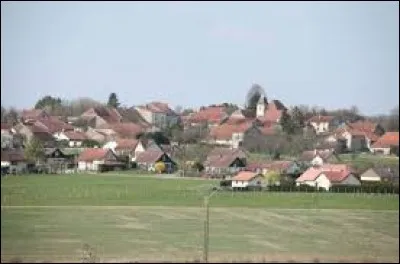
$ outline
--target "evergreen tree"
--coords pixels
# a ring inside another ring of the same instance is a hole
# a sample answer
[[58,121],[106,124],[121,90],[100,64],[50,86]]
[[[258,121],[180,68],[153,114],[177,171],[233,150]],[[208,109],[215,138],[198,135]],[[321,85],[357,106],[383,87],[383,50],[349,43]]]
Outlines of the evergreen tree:
[[118,99],[116,93],[115,94],[114,92],[110,94],[107,105],[111,107],[118,108],[118,107],[120,104]]

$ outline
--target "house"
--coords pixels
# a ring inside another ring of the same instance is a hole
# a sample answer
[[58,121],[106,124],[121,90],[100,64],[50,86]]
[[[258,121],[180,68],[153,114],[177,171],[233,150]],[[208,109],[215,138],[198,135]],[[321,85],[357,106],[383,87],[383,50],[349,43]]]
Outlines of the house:
[[48,147],[55,147],[56,143],[56,141],[49,129],[40,122],[36,121],[28,121],[30,122],[20,123],[13,127],[14,133],[22,135],[23,138],[24,136],[25,142],[29,142],[34,138],[41,142],[45,148]]
[[136,106],[135,109],[147,123],[154,125],[160,128],[164,128],[175,125],[179,123],[180,119],[179,115],[168,106],[168,104],[160,102],[152,102],[142,106]]
[[371,151],[374,153],[380,153],[385,155],[394,154],[398,155],[399,141],[399,132],[387,132],[377,140],[371,147]]
[[27,170],[27,165],[28,163],[22,150],[2,150],[1,153],[1,174],[5,173],[18,174],[25,173]]
[[21,113],[21,121],[23,122],[31,120],[36,120],[50,117],[50,116],[45,110],[41,109],[24,109]]
[[76,163],[75,156],[63,151],[62,149],[58,148],[48,148],[50,149],[45,149],[45,154],[46,164],[48,168],[48,172],[51,173],[60,173],[73,172],[76,167]]
[[307,165],[316,166],[320,166],[326,163],[330,163],[333,161],[339,161],[339,159],[335,152],[331,150],[321,150],[313,149],[315,150],[305,151],[300,155],[299,161],[304,163]]
[[317,135],[331,131],[332,127],[333,127],[339,123],[335,122],[335,117],[333,116],[325,116],[320,115],[316,116],[313,116],[306,122],[312,126]]
[[227,112],[226,111],[226,107],[222,106],[211,106],[207,107],[203,107],[197,112],[193,113],[190,115],[184,118],[184,127],[186,128],[192,126],[198,126],[204,124],[206,124],[209,128],[214,127],[222,123],[228,116]]
[[212,151],[211,151],[207,157],[205,163],[204,161],[205,172],[207,176],[216,177],[222,177],[229,176],[242,170],[246,167],[246,154],[243,150],[239,149],[220,148],[216,148]]
[[85,133],[85,135],[87,138],[87,139],[98,142],[101,144],[111,140],[115,139],[115,131],[110,130],[106,131],[109,133],[107,133],[101,130],[89,127]]
[[346,143],[346,149],[353,152],[364,151],[368,149],[368,144],[366,134],[365,132],[359,130],[349,129],[351,130],[346,130],[339,135],[338,140],[344,140]]
[[256,187],[261,188],[263,185],[263,181],[264,177],[261,174],[253,172],[247,171],[239,171],[235,176],[231,178],[231,185],[234,190],[242,190],[247,189],[250,187]]
[[54,136],[58,141],[68,141],[68,146],[71,147],[81,147],[83,143],[87,138],[86,134],[82,132],[76,131],[63,131],[61,132],[55,133]]
[[113,170],[117,168],[120,168],[124,166],[124,164],[118,160],[116,155],[109,149],[97,148],[88,148],[83,151],[79,156],[77,160],[78,162],[78,171],[92,171],[99,172]]
[[[379,137],[383,135],[385,131],[380,124],[374,123],[367,120],[361,120],[351,123],[345,123],[341,126],[337,128],[335,134],[338,139],[340,138],[345,140],[348,149],[357,151],[358,150],[366,148],[370,150],[372,145],[377,141]],[[352,137],[356,138],[355,143],[352,142]],[[365,143],[361,142],[365,140]]]
[[329,190],[333,185],[359,186],[362,184],[355,175],[353,171],[349,166],[342,164],[326,164],[318,167],[311,167],[304,172],[300,177],[296,179],[296,185],[302,185],[302,184],[320,188],[324,188],[325,190]]
[[146,151],[138,153],[136,157],[136,162],[139,167],[139,168],[144,169],[148,171],[155,171],[155,164],[158,162],[162,162],[166,165],[166,169],[167,173],[171,173],[175,170],[177,165],[168,154],[162,151],[155,149],[147,149]]
[[118,156],[128,156],[130,160],[131,161],[135,161],[136,158],[138,154],[145,151],[145,147],[142,141],[143,140],[133,139],[118,139],[116,140],[107,142],[103,147],[105,149],[110,149]]
[[242,144],[245,132],[253,126],[253,122],[246,120],[242,122],[237,124],[233,124],[225,123],[212,128],[211,129],[209,135],[209,143],[214,144],[232,147],[233,148],[238,148]]
[[398,167],[394,168],[386,167],[380,167],[378,168],[371,168],[366,171],[360,175],[360,180],[363,182],[391,182],[389,183],[399,184],[399,169]]
[[102,106],[97,106],[89,109],[83,113],[80,117],[88,122],[94,124],[94,128],[97,128],[103,125],[110,124],[119,123],[122,121],[122,117],[117,110],[118,109]]

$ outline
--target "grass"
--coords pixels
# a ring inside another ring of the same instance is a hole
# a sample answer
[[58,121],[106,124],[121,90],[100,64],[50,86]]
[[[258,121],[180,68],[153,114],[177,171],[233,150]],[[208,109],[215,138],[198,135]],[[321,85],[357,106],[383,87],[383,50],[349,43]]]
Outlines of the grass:
[[[152,177],[143,177],[113,174],[103,175],[82,175],[38,175],[20,176],[3,178],[1,182],[1,205],[6,206],[27,206],[40,205],[44,206],[53,205],[86,205],[97,206],[102,205],[117,206],[202,206],[203,196],[210,190],[212,185],[218,185],[218,181],[204,180],[165,179]],[[332,209],[359,209],[382,210],[398,210],[399,204],[398,195],[339,194],[329,193],[316,194],[312,193],[280,193],[258,192],[221,192],[213,196],[212,207],[237,207],[270,208],[314,208],[317,200],[319,208]]]
[[[1,214],[2,219],[1,236],[1,256],[3,261],[8,261],[17,257],[24,261],[81,261],[85,243],[93,248],[93,254],[101,261],[191,261],[202,258],[204,212],[202,208],[174,207],[141,207],[102,207],[70,208],[63,207],[45,208],[32,207],[22,208],[3,208]],[[290,260],[309,261],[316,259],[323,261],[398,261],[399,245],[398,212],[389,211],[307,210],[284,210],[236,208],[212,208],[210,212],[210,261],[286,261]]]
[[[1,179],[1,262],[16,260],[27,261],[79,262],[90,258],[103,261],[193,261],[202,259],[204,212],[202,206],[203,196],[216,181],[191,179],[161,179],[154,176],[134,176],[110,173],[99,175],[44,175],[12,176]],[[333,194],[329,193],[315,195],[311,193],[271,193],[265,192],[235,193],[216,193],[211,200],[210,217],[210,262],[235,261],[251,262],[264,261],[322,261],[395,262],[399,260],[399,204],[398,195]],[[88,246],[92,248],[92,257],[85,250]]]

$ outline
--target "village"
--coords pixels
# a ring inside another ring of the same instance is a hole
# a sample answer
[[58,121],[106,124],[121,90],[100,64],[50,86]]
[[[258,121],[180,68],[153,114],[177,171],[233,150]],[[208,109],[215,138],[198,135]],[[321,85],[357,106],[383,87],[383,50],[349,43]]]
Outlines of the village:
[[[129,108],[136,118],[127,120],[117,107],[101,105],[87,109],[79,116],[69,116],[65,118],[52,115],[45,109],[30,109],[22,111],[15,124],[1,123],[2,148],[1,153],[1,175],[14,174],[39,173],[63,174],[68,173],[99,173],[109,171],[124,171],[131,173],[173,174],[179,177],[198,177],[206,179],[213,178],[222,180],[220,184],[234,190],[241,190],[283,185],[304,186],[327,190],[340,186],[361,186],[363,182],[388,183],[398,186],[399,175],[398,162],[399,132],[385,130],[380,124],[367,120],[340,120],[336,117],[319,113],[307,118],[297,126],[300,136],[287,138],[288,130],[294,130],[293,125],[289,128],[283,120],[297,114],[288,109],[280,100],[268,100],[263,90],[254,86],[248,95],[253,105],[241,108],[237,107],[233,109],[229,104],[213,105],[201,108],[195,111],[179,113],[163,102],[153,102]],[[397,167],[371,162],[365,166],[356,168],[350,161],[355,155],[369,157],[370,160],[397,159]],[[306,141],[310,143],[297,146],[296,151],[289,155],[282,150],[284,144],[288,144],[289,153],[297,145]]]

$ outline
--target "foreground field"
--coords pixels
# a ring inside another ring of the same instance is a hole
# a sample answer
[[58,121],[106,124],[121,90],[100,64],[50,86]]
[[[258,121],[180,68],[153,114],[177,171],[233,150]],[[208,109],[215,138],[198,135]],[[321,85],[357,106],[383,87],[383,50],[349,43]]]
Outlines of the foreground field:
[[[1,182],[1,205],[53,205],[57,206],[70,205],[107,205],[116,206],[120,205],[131,206],[202,206],[203,196],[209,192],[212,186],[218,185],[217,181],[202,180],[166,179],[151,177],[143,177],[112,174],[110,175],[76,175],[60,176],[50,175],[20,176],[3,178]],[[270,208],[297,208],[350,209],[398,210],[399,202],[398,195],[341,194],[327,193],[316,194],[312,193],[279,193],[257,192],[223,192],[215,194],[211,202],[213,207],[247,207]]]
[[[1,214],[1,257],[3,262],[18,259],[24,261],[81,261],[84,244],[92,246],[96,261],[190,261],[202,259],[204,209],[200,208],[167,207],[3,207]],[[399,260],[399,232],[398,211],[379,211],[321,210],[222,208],[212,208],[210,215],[210,261],[313,261],[317,259],[323,261],[377,262],[382,261],[395,262]]]
[[[72,175],[64,176],[46,175],[10,176],[1,179],[1,261],[50,261],[55,262],[82,261],[85,245],[93,247],[94,261],[193,261],[202,259],[204,218],[203,197],[217,181],[186,179],[166,179],[154,176],[135,176],[124,174],[104,174],[100,175]],[[210,217],[210,261],[220,262],[225,261],[306,261],[395,262],[399,260],[399,200],[397,195],[339,194],[244,192],[217,192],[211,200]]]

